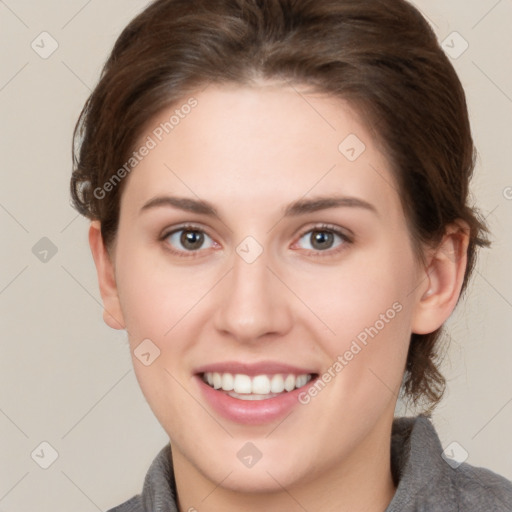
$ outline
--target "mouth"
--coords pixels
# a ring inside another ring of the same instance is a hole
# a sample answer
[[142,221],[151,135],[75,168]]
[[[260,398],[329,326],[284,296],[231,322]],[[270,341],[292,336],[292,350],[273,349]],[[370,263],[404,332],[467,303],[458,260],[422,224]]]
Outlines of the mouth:
[[255,425],[269,424],[276,421],[280,421],[298,407],[301,411],[305,411],[299,400],[301,394],[308,387],[314,384],[319,374],[306,368],[302,368],[276,362],[262,362],[254,364],[247,364],[233,361],[208,365],[197,369],[193,373],[202,396],[210,409],[221,416],[238,424]]
[[262,374],[253,376],[240,373],[235,374],[226,372],[205,372],[199,375],[205,383],[215,390],[222,392],[235,399],[248,401],[265,400],[275,398],[283,394],[288,393],[305,386],[318,375],[311,373],[294,374],[290,373]]

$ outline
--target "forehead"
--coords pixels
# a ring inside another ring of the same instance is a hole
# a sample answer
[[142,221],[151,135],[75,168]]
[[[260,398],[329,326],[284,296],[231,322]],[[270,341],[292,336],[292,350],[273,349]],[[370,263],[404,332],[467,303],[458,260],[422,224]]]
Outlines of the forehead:
[[357,113],[347,102],[331,96],[309,93],[299,87],[272,85],[255,87],[219,86],[212,85],[162,111],[149,122],[135,147],[152,146],[130,174],[124,196],[130,196],[130,204],[139,204],[151,197],[165,192],[206,198],[220,204],[239,202],[247,207],[260,202],[295,200],[303,196],[338,192],[380,202],[385,210],[394,207],[399,198],[389,164]]

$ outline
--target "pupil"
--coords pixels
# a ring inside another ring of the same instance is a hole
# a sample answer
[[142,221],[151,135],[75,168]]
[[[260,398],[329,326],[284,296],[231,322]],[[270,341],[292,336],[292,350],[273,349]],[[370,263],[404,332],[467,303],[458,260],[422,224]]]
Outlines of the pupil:
[[196,231],[184,231],[181,236],[181,242],[184,247],[190,249],[195,249],[200,248],[203,242],[203,234]]
[[[321,249],[324,249],[331,246],[333,241],[333,235],[332,233],[324,232],[315,232],[313,235],[313,244],[312,242],[313,247]],[[316,244],[319,247],[315,247]]]

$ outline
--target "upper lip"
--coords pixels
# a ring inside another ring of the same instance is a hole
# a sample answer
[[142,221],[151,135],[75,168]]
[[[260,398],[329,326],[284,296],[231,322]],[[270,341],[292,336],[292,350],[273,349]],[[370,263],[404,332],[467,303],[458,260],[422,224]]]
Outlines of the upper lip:
[[205,365],[200,367],[195,370],[195,374],[212,373],[216,372],[219,373],[244,374],[244,375],[253,376],[268,374],[290,374],[297,375],[316,374],[310,369],[291,365],[273,361],[265,361],[253,363],[248,363],[233,361],[226,361]]

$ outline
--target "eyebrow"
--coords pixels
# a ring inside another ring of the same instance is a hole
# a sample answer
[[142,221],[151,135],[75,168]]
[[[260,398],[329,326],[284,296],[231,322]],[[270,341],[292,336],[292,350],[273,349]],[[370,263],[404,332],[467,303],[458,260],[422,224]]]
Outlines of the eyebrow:
[[[365,209],[379,216],[379,213],[373,204],[359,198],[347,196],[327,196],[309,199],[301,199],[293,202],[286,207],[283,214],[284,217],[294,217],[326,209],[338,207],[348,207]],[[198,214],[214,217],[220,220],[220,216],[214,206],[210,203],[204,200],[195,199],[170,196],[158,196],[151,199],[142,206],[140,213],[154,208],[163,207],[171,207]]]

